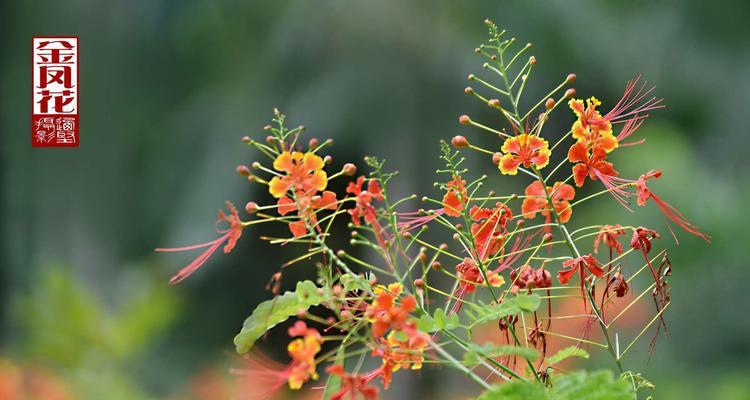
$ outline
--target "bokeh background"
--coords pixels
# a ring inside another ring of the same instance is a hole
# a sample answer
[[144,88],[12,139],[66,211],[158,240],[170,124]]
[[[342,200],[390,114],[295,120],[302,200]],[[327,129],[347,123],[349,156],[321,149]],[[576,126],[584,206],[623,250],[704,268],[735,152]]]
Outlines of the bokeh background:
[[[388,158],[390,168],[401,171],[395,189],[401,193],[432,193],[439,140],[461,133],[472,138],[483,134],[457,125],[457,115],[466,113],[498,126],[500,122],[481,104],[463,94],[467,74],[481,70],[482,61],[472,50],[487,37],[483,19],[489,17],[524,41],[533,42],[538,64],[527,89],[527,103],[574,71],[579,95],[598,95],[607,105],[617,100],[626,81],[639,73],[654,83],[669,107],[654,114],[639,134],[647,137],[647,145],[631,149],[617,164],[628,175],[659,166],[666,177],[653,188],[714,237],[711,247],[684,233],[681,246],[662,240],[673,251],[672,309],[666,314],[671,333],[650,359],[643,349],[625,365],[654,381],[658,399],[712,398],[741,400],[750,396],[750,329],[747,262],[749,189],[747,112],[750,108],[750,3],[743,0],[711,2],[583,1],[443,1],[96,1],[0,1],[0,153],[2,169],[0,279],[0,375],[27,374],[35,387],[33,398],[133,399],[219,399],[232,359],[232,338],[254,305],[271,295],[265,291],[266,280],[286,258],[248,233],[231,256],[218,255],[190,279],[177,287],[167,286],[167,279],[189,260],[189,255],[156,255],[153,247],[182,245],[210,240],[217,209],[228,199],[239,205],[250,199],[265,200],[264,188],[237,177],[233,168],[258,156],[239,142],[243,134],[261,138],[274,106],[286,111],[293,125],[305,124],[314,136],[335,138],[335,162],[359,160],[368,153]],[[44,34],[81,36],[81,147],[76,149],[32,149],[29,145],[29,37]],[[466,398],[457,376],[451,389],[436,391],[439,372],[425,372],[425,380],[400,380],[383,398]],[[609,198],[578,214],[574,223],[642,221],[661,226],[659,212],[651,207],[630,217]],[[476,156],[469,161],[475,173],[498,174],[487,160]],[[560,113],[551,131],[564,129],[570,118]],[[493,179],[499,190],[516,189],[498,176]]]

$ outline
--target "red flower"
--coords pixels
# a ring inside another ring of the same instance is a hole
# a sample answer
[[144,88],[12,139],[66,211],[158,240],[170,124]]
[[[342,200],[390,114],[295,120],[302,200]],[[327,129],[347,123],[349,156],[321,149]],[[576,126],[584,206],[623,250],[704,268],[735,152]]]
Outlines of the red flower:
[[[537,212],[539,212],[546,217],[548,224],[551,220],[552,216],[550,212],[545,190],[539,181],[535,181],[528,186],[525,191],[526,197],[522,204],[522,212],[525,218],[529,219],[535,217]],[[573,199],[575,195],[575,191],[572,186],[561,182],[556,182],[552,188],[546,187],[546,193],[551,195],[554,210],[559,214],[561,224],[569,221],[572,214],[572,210],[569,201]]]
[[632,249],[641,249],[645,256],[651,251],[652,245],[651,240],[655,238],[659,240],[660,236],[656,231],[640,226],[635,229],[630,244]]
[[483,208],[476,206],[472,207],[470,213],[471,219],[476,223],[472,223],[471,230],[477,253],[477,258],[483,261],[496,254],[500,249],[504,241],[507,230],[507,224],[512,218],[512,212],[509,207],[501,203],[497,203],[494,209]]
[[175,252],[192,250],[202,248],[207,249],[170,279],[170,284],[176,284],[185,279],[202,266],[219,247],[224,244],[224,253],[228,253],[232,251],[241,235],[244,228],[243,224],[239,217],[236,209],[233,204],[227,201],[226,206],[230,213],[228,216],[221,210],[219,210],[217,224],[223,221],[229,224],[228,229],[218,231],[222,236],[212,241],[196,245],[174,248],[156,248],[155,251],[160,252]]
[[572,163],[576,163],[572,170],[575,183],[577,187],[582,187],[587,176],[593,180],[610,181],[612,177],[618,176],[618,172],[614,168],[613,164],[605,160],[607,153],[602,148],[594,146],[591,150],[582,142],[577,142],[569,149],[568,156],[568,160]]
[[442,202],[444,207],[444,211],[446,215],[454,217],[461,217],[461,212],[464,208],[464,204],[468,199],[467,190],[465,186],[466,182],[459,176],[454,176],[452,180],[446,183],[447,192],[444,196]]
[[625,234],[625,230],[618,224],[614,225],[605,225],[601,227],[594,242],[594,253],[598,253],[599,244],[603,242],[609,248],[614,250],[620,255],[623,251],[622,246],[619,242],[618,239],[621,235]]
[[580,276],[580,285],[584,307],[586,308],[585,282],[586,276],[586,270],[598,277],[604,276],[605,272],[596,258],[594,258],[591,254],[568,260],[563,263],[564,268],[559,271],[557,275],[558,281],[563,285],[567,284],[576,272],[578,272]]
[[353,224],[358,227],[360,226],[360,218],[364,217],[366,223],[372,223],[376,221],[377,215],[375,207],[371,204],[373,200],[383,201],[383,197],[379,183],[373,179],[368,180],[367,190],[363,190],[363,185],[365,180],[365,176],[360,176],[356,182],[350,182],[345,191],[356,196],[356,204],[355,208],[349,210]]
[[331,374],[341,378],[341,389],[335,393],[329,398],[332,400],[357,400],[361,397],[365,400],[376,400],[378,397],[378,391],[377,387],[369,386],[370,381],[377,375],[373,374],[362,375],[358,374],[349,374],[345,372],[343,365],[338,364],[328,367],[327,371]]
[[568,282],[576,272],[579,272],[583,281],[586,276],[586,270],[598,277],[602,277],[605,272],[597,260],[590,254],[576,258],[567,260],[563,264],[564,269],[558,272],[557,278],[562,285],[567,284]]
[[[459,285],[458,297],[463,298],[464,295],[475,292],[477,285],[481,285],[485,283],[483,276],[476,263],[469,258],[466,258],[456,266],[457,274],[460,280]],[[498,287],[504,284],[505,282],[504,278],[494,271],[488,271],[486,273],[489,286]]]
[[700,232],[698,227],[690,222],[681,212],[655,194],[648,188],[646,184],[649,179],[656,179],[662,176],[661,170],[653,170],[640,176],[634,183],[637,193],[637,204],[643,207],[650,198],[660,209],[665,216],[689,233],[699,237],[705,241],[710,243],[710,237],[704,233]]
[[289,223],[289,228],[294,237],[304,236],[308,232],[306,219],[313,226],[317,226],[317,220],[316,211],[322,209],[327,209],[331,210],[336,209],[336,205],[337,201],[335,192],[325,191],[318,195],[312,195],[300,193],[300,197],[296,198],[296,202],[287,196],[281,197],[277,202],[279,214],[283,216],[289,213],[297,211],[300,219]]

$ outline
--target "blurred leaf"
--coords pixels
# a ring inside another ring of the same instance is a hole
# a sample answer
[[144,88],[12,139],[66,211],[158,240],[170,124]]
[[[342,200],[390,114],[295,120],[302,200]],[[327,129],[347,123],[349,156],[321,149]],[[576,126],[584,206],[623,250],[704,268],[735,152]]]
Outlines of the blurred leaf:
[[503,345],[499,345],[492,343],[486,343],[482,345],[471,343],[469,345],[469,351],[464,354],[464,362],[468,365],[474,365],[481,362],[482,357],[515,356],[519,356],[530,361],[533,361],[539,358],[540,354],[536,349],[521,346]]
[[590,373],[582,371],[553,377],[551,387],[547,388],[542,384],[534,381],[520,382],[515,382],[500,384],[490,389],[480,396],[476,400],[631,400],[636,399],[635,393],[631,390],[629,383],[620,379],[615,380],[610,370]]
[[522,294],[514,297],[504,299],[502,303],[484,304],[480,302],[476,304],[468,303],[474,312],[471,316],[475,319],[474,323],[480,323],[492,321],[504,317],[524,312],[533,312],[540,306],[540,300],[538,295],[534,294],[528,295]]
[[250,316],[244,321],[242,329],[234,339],[236,350],[240,354],[245,353],[251,349],[256,341],[268,330],[292,316],[324,301],[327,297],[320,293],[318,287],[311,281],[298,282],[294,292],[289,291],[273,299],[262,302],[255,308]]
[[552,356],[547,359],[548,366],[551,366],[571,357],[578,357],[588,359],[589,355],[587,351],[575,346],[571,346],[566,348],[562,349]]

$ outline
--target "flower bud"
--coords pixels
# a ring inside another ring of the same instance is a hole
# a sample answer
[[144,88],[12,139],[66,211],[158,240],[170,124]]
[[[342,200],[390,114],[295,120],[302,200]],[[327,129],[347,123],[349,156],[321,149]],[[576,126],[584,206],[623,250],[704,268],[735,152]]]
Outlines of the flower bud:
[[259,208],[258,204],[252,201],[248,202],[247,202],[245,206],[245,211],[249,214],[253,214],[257,212]]
[[537,60],[536,60],[535,56],[531,56],[529,60],[530,65],[532,65],[532,66],[536,65]]
[[440,270],[442,267],[441,263],[439,261],[435,261],[431,264],[431,268],[434,270]]
[[473,88],[469,86],[467,86],[464,90],[465,94],[470,95],[472,95],[474,92]]
[[489,107],[498,108],[499,110],[500,106],[500,100],[498,99],[490,99],[488,102]]
[[425,285],[425,283],[423,279],[419,278],[414,280],[414,285],[416,288],[423,289]]
[[267,125],[262,128],[265,130],[272,130],[272,126],[271,125]]
[[451,144],[456,148],[464,148],[469,147],[469,143],[467,139],[463,136],[459,135],[455,136],[451,139]]
[[343,292],[343,287],[340,285],[335,285],[332,287],[332,291],[335,296],[340,296]]
[[249,136],[243,136],[242,139],[243,143],[247,144],[251,143],[252,140],[251,140]]
[[569,88],[571,89],[567,89],[564,96],[566,98],[573,98],[576,94],[576,90],[573,88]]
[[270,145],[273,145],[276,140],[275,136],[269,135],[265,137],[266,142]]
[[543,240],[544,243],[548,243],[552,241],[553,240],[553,236],[552,233],[545,233],[542,240]]
[[498,165],[499,165],[502,157],[503,156],[502,153],[498,152],[497,152],[493,154],[492,159],[493,164]]
[[311,138],[309,141],[308,145],[310,149],[313,149],[317,147],[319,143],[318,139],[316,138]]
[[554,108],[556,103],[554,99],[550,98],[548,98],[545,103],[545,106],[547,110]]
[[256,161],[251,164],[251,166],[252,168],[257,170],[258,169],[262,166],[261,165],[258,161]]
[[351,176],[357,173],[357,166],[352,163],[347,163],[343,166],[342,171],[345,176]]
[[467,115],[461,115],[459,118],[459,123],[462,125],[469,125],[471,121],[470,117]]
[[331,164],[333,160],[332,156],[328,155],[326,155],[323,160],[326,165]]
[[469,81],[470,79],[470,81],[475,79],[475,76],[473,74],[469,74],[467,78]]
[[566,79],[566,83],[571,83],[575,82],[577,77],[576,76],[576,75],[572,73],[568,75],[567,75]]
[[336,253],[337,257],[342,258],[340,257],[344,257],[346,253],[345,252],[344,250],[338,250]]
[[243,176],[248,176],[250,175],[250,171],[248,167],[245,165],[239,165],[236,167],[236,171],[238,175]]

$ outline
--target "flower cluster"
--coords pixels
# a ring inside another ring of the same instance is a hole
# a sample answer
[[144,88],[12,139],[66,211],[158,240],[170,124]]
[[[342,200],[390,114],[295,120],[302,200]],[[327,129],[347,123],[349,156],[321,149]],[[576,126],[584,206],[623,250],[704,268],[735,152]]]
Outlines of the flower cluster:
[[[435,184],[437,192],[422,198],[422,207],[415,205],[416,195],[394,200],[388,185],[397,174],[385,171],[383,162],[373,157],[364,159],[371,173],[355,177],[358,167],[348,162],[338,167],[331,156],[322,153],[333,141],[301,140],[305,127],[287,128],[285,116],[276,110],[265,140],[242,139],[268,159],[269,167],[260,162],[236,168],[240,175],[262,187],[258,200],[245,204],[246,221],[230,202],[218,221],[228,225],[215,240],[193,246],[156,249],[160,251],[205,250],[171,279],[178,284],[199,269],[220,246],[230,253],[246,229],[271,222],[287,226],[288,237],[260,237],[274,244],[303,246],[303,252],[283,265],[310,265],[318,275],[314,281],[293,282],[285,293],[282,271],[273,275],[273,298],[257,306],[234,341],[238,351],[246,354],[247,366],[234,372],[239,376],[265,376],[271,381],[257,398],[270,397],[284,385],[296,390],[319,378],[317,365],[325,364],[329,377],[324,397],[331,399],[376,399],[381,389],[388,389],[398,371],[417,370],[429,363],[453,367],[484,389],[506,381],[540,381],[552,386],[553,365],[568,354],[579,354],[587,344],[607,348],[619,372],[624,373],[622,357],[641,336],[636,336],[620,353],[618,327],[622,315],[645,309],[633,306],[651,293],[656,308],[642,332],[654,325],[657,333],[666,326],[662,317],[670,302],[668,281],[672,266],[666,251],[653,249],[660,234],[653,229],[611,221],[587,226],[576,210],[608,193],[631,212],[631,199],[640,207],[652,202],[662,211],[667,221],[708,242],[708,236],[647,186],[663,173],[649,170],[635,180],[621,176],[609,156],[614,152],[645,141],[625,141],[645,122],[650,112],[663,107],[661,100],[651,96],[655,89],[637,78],[627,83],[623,97],[605,114],[599,98],[577,99],[573,73],[524,113],[518,103],[537,60],[532,56],[519,66],[529,45],[519,48],[488,20],[490,41],[475,50],[488,61],[482,66],[491,75],[500,76],[501,86],[472,74],[468,78],[483,88],[467,87],[464,92],[489,106],[508,126],[496,129],[462,114],[459,124],[487,131],[498,139],[494,149],[481,148],[460,134],[440,147],[445,166]],[[497,168],[495,179],[516,179],[524,192],[499,194],[489,189],[490,177],[473,178],[464,166],[463,150],[474,150]],[[273,363],[253,345],[268,331],[283,323],[289,324],[288,364]],[[571,108],[560,117],[570,129],[567,133],[547,132],[544,126],[561,103]],[[348,228],[352,249],[332,249],[329,238]],[[345,179],[343,192],[331,190],[333,179]],[[562,348],[565,343],[574,347],[552,356],[547,350]],[[337,345],[332,351],[321,351],[323,343]],[[599,326],[597,338],[588,336],[593,326]],[[624,268],[633,259],[643,267]],[[476,337],[488,337],[492,341],[478,344]],[[372,253],[366,258],[354,247]],[[604,186],[591,191],[596,180]]]

